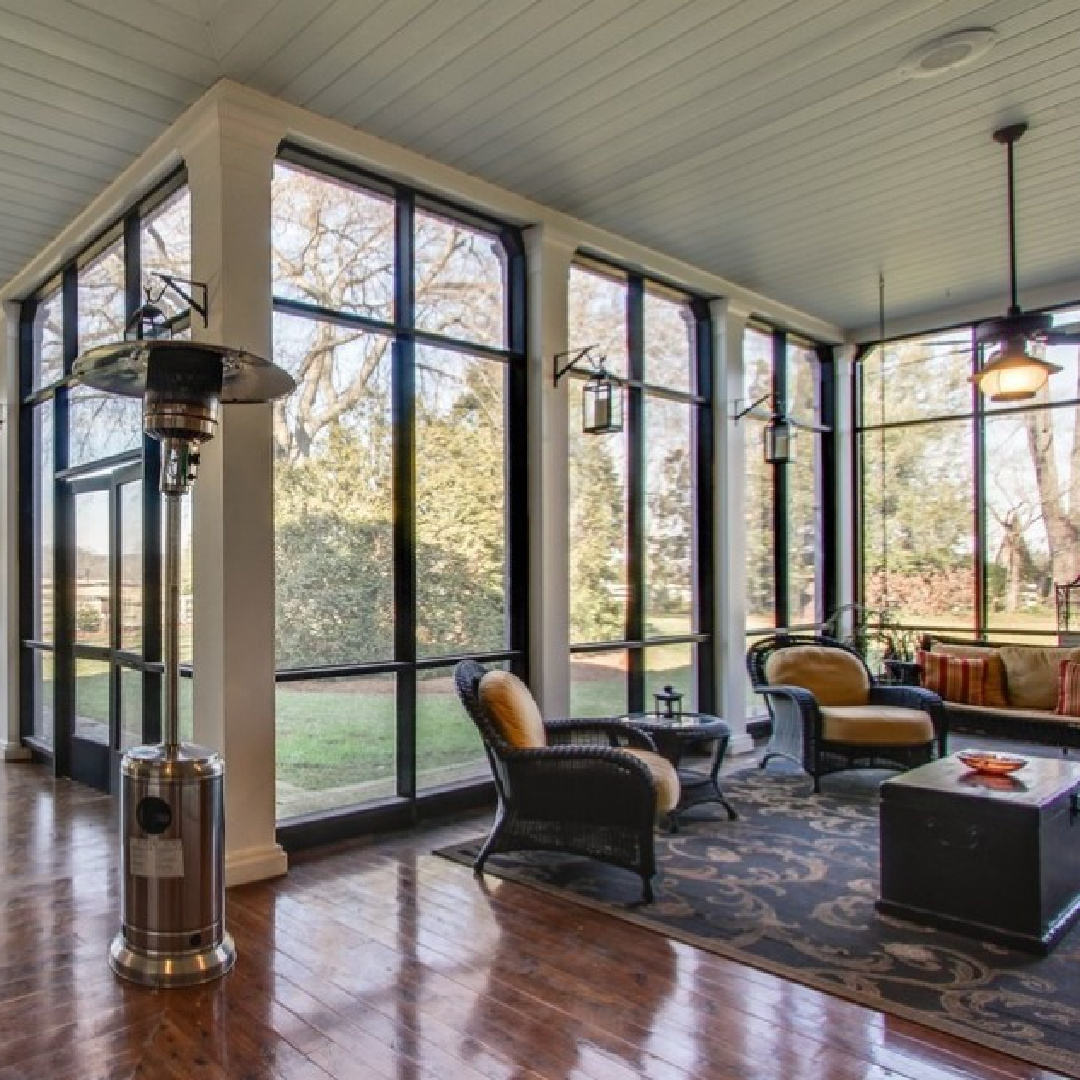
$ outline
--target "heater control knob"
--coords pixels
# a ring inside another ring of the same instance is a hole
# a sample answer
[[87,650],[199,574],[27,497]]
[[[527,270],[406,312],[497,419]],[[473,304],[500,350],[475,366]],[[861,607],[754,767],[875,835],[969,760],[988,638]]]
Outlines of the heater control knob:
[[139,801],[136,807],[136,819],[139,826],[146,834],[155,835],[165,832],[169,827],[172,821],[172,811],[168,803],[160,798],[153,796],[148,796]]

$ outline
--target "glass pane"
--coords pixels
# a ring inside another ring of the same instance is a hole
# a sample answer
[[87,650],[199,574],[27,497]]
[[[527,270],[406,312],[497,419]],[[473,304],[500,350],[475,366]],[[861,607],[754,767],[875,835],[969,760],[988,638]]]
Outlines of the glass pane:
[[[747,591],[747,624],[749,628],[773,627],[775,623],[774,521],[773,517],[774,487],[773,467],[766,464],[763,457],[764,420],[752,413],[738,421],[742,429],[745,458],[745,528]],[[744,398],[739,407],[744,408],[772,393],[773,341],[772,335],[749,327],[743,336]]]
[[[810,626],[820,621],[818,578],[821,562],[820,553],[824,537],[820,517],[821,436],[817,433],[803,429],[798,431],[794,459],[786,466],[788,490],[788,621],[790,626]],[[788,349],[788,398],[790,411],[795,418],[818,423],[821,415],[817,358],[811,350],[791,344]]]
[[505,464],[505,365],[418,345],[416,397],[416,469],[417,650],[421,656],[501,650],[508,641],[506,582],[507,578]]
[[627,583],[626,524],[627,484],[626,480],[627,434],[587,435],[582,433],[581,394],[571,394],[568,422],[569,456],[569,512],[570,640],[574,643],[622,640],[626,634]]
[[418,674],[417,698],[417,785],[419,790],[490,778],[490,769],[477,728],[461,706],[450,671],[426,671]]
[[674,390],[690,392],[695,389],[696,383],[694,376],[695,321],[687,301],[676,300],[647,289],[644,294],[644,347],[644,382]]
[[54,741],[54,656],[53,652],[34,650],[33,655],[34,689],[33,736],[45,744],[52,747]]
[[[142,283],[144,290],[149,288],[153,297],[161,290],[162,281],[153,274],[162,273],[181,279],[191,279],[191,202],[189,190],[185,187],[178,190],[140,223],[140,237]],[[187,306],[170,294],[160,302],[167,311],[179,306]]]
[[[193,564],[192,498],[189,496],[181,500],[180,557],[180,584],[178,606],[179,653],[181,664],[191,664],[193,660],[194,597],[193,592],[194,571]],[[159,524],[162,549],[164,533],[164,506],[162,506]]]
[[695,672],[696,646],[691,643],[649,647],[644,650],[645,682],[644,704],[646,712],[653,712],[657,709],[654,694],[671,689],[683,695],[681,706],[684,711],[697,710],[697,684]]
[[389,322],[393,321],[394,275],[394,204],[389,198],[279,162],[275,163],[272,191],[272,250],[274,295],[327,308]]
[[80,353],[101,344],[122,339],[125,327],[125,277],[123,243],[119,241],[110,246],[100,255],[80,270],[78,278],[78,341]]
[[628,377],[627,287],[625,282],[579,266],[572,266],[569,273],[568,349],[575,350],[594,345],[594,354],[604,357],[607,370],[613,374]]
[[109,741],[110,676],[110,665],[104,661],[76,659],[76,684],[75,688],[76,710],[74,733],[78,737],[107,745]]
[[694,511],[695,474],[693,452],[693,406],[647,395],[644,404],[646,503],[645,576],[644,608],[646,637],[671,636],[694,631],[695,627],[693,599],[695,562]]
[[868,605],[891,608],[901,623],[927,628],[944,627],[974,630],[974,614],[972,421],[960,420],[869,432],[863,435],[864,593]]
[[572,716],[586,717],[593,716],[615,716],[625,714],[628,708],[627,684],[628,672],[628,654],[624,649],[601,653],[575,654],[570,657],[570,712]]
[[121,731],[121,749],[143,744],[143,676],[141,672],[120,668],[120,709]]
[[[193,702],[193,679],[189,677],[182,677],[179,681],[179,724],[181,741],[194,741]],[[164,719],[164,707],[161,715]]]
[[31,517],[31,526],[33,530],[33,568],[35,584],[34,637],[41,641],[53,641],[55,636],[54,615],[54,416],[53,404],[51,399],[33,407],[33,489],[34,511]]
[[972,368],[972,335],[970,330],[964,329],[885,343],[884,347],[877,347],[862,360],[862,422],[864,426],[900,421],[970,413],[973,407]]
[[392,674],[279,683],[276,688],[276,720],[277,816],[279,820],[350,806],[396,795],[395,751],[396,737],[396,679]]
[[493,347],[502,347],[506,341],[505,262],[503,244],[494,236],[424,211],[417,211],[415,218],[415,326],[424,330]]
[[70,390],[70,412],[69,465],[79,465],[140,448],[142,444],[142,400],[124,397],[83,386],[76,386]]
[[35,390],[51,384],[63,376],[62,301],[60,290],[56,288],[41,300],[35,312],[33,327],[33,340],[31,388]]
[[139,482],[122,484],[119,491],[121,548],[120,553],[121,569],[120,596],[120,648],[141,653],[142,640],[142,486]]
[[277,584],[277,664],[279,668],[388,659],[393,657],[393,555],[391,445],[391,362],[389,338],[314,320],[278,314],[274,318],[275,360],[297,377],[299,389],[276,407],[275,507]]
[[1080,509],[1072,501],[1080,496],[1080,459],[1075,459],[1078,407],[1065,407],[995,416],[986,420],[986,484],[989,623],[992,628],[1056,631],[1054,584],[1073,580],[1080,571]]
[[76,640],[81,643],[105,646],[109,645],[109,550],[109,493],[105,491],[79,492],[75,497],[76,549],[75,560],[76,586]]

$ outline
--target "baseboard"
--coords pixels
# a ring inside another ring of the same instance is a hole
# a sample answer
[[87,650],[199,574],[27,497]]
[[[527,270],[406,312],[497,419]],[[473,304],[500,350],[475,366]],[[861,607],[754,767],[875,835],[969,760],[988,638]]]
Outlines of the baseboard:
[[3,742],[0,746],[2,749],[2,760],[6,762],[25,762],[32,760],[32,754],[29,748],[19,743]]
[[284,849],[275,843],[266,846],[227,854],[225,861],[225,886],[231,887],[285,875],[288,869],[288,858]]

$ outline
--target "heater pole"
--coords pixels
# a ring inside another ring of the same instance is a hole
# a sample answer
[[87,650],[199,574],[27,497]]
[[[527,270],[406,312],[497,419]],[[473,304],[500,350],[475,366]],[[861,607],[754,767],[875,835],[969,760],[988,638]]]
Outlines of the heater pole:
[[163,651],[165,686],[163,742],[169,755],[179,747],[179,617],[181,504],[182,495],[167,492],[164,496],[165,508],[165,553],[163,614],[164,630]]

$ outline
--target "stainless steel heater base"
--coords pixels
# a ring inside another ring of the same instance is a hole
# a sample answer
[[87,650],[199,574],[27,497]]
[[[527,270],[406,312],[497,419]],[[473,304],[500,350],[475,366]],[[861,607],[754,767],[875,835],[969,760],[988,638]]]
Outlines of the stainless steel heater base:
[[122,930],[112,941],[109,956],[109,965],[116,974],[135,983],[160,988],[169,988],[196,985],[214,980],[229,972],[236,960],[236,950],[231,935],[226,932],[220,943],[185,953],[156,954],[137,949],[128,944]]

